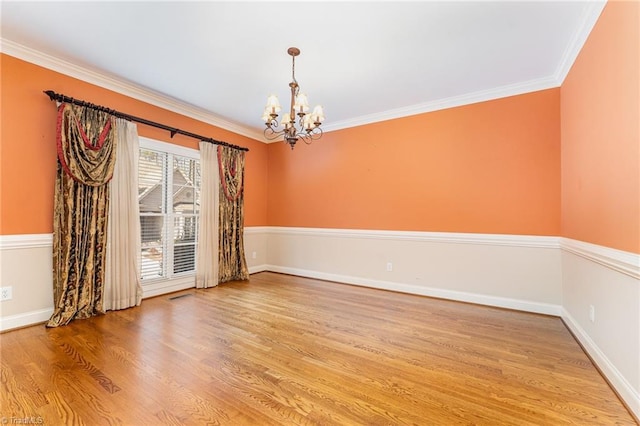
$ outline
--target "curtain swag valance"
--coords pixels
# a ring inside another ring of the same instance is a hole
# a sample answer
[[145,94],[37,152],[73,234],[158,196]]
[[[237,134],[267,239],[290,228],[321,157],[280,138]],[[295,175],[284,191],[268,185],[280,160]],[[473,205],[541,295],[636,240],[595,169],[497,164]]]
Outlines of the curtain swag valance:
[[75,106],[65,103],[59,106],[58,112],[56,137],[57,147],[57,153],[60,164],[65,173],[76,181],[88,186],[100,186],[109,182],[113,175],[115,151],[115,132],[114,117],[103,112]]
[[52,100],[60,102],[84,107],[93,110],[107,113],[115,117],[158,128],[169,131],[172,138],[177,134],[179,134],[206,142],[240,151],[249,151],[248,148],[213,139],[163,124],[128,114],[102,106],[81,100],[76,99],[62,94],[59,94],[51,90],[48,90],[43,92]]

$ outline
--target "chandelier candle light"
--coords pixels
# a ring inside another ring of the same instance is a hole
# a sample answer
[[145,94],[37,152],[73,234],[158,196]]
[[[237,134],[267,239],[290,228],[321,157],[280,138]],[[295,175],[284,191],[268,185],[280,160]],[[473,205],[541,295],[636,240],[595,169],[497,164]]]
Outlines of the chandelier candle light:
[[321,105],[315,106],[312,112],[308,113],[309,109],[309,105],[307,97],[304,93],[299,93],[300,88],[295,78],[295,57],[300,54],[300,50],[295,47],[291,47],[286,51],[292,58],[292,80],[289,84],[291,91],[291,100],[289,112],[283,114],[281,121],[283,128],[279,131],[278,114],[282,110],[276,95],[269,95],[267,102],[262,118],[266,126],[264,132],[264,136],[269,140],[273,140],[284,135],[284,141],[290,145],[292,150],[299,138],[309,145],[314,140],[319,139],[323,133],[320,127],[325,118],[323,109]]

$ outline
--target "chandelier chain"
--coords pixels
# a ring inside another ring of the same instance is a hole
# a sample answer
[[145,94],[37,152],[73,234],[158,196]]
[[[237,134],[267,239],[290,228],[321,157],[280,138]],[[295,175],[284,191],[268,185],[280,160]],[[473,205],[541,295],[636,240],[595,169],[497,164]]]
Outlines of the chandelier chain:
[[292,56],[292,79],[297,85],[297,81],[295,77],[295,56]]

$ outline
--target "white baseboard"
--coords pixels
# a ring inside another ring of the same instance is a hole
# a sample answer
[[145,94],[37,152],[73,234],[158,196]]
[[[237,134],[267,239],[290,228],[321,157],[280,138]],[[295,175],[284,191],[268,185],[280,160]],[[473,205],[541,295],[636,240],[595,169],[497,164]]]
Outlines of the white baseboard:
[[253,274],[266,271],[269,271],[269,265],[263,264],[262,265],[258,265],[254,266],[248,268],[249,272],[249,274]]
[[640,419],[640,393],[636,391],[624,376],[620,372],[573,317],[563,307],[561,316],[564,322],[607,379],[612,386],[638,419]]
[[556,316],[560,316],[562,306],[493,296],[478,294],[400,283],[327,273],[302,269],[271,265],[265,265],[267,271],[275,272],[324,280],[379,289],[451,300],[516,310]]
[[48,321],[53,313],[53,308],[38,310],[0,318],[0,331],[2,332],[18,328],[30,326]]

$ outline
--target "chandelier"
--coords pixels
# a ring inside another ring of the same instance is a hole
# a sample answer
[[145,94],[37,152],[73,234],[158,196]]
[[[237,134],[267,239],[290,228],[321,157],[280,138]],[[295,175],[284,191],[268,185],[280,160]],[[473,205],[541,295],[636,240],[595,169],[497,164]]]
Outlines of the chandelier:
[[[278,112],[282,111],[277,96],[269,95],[267,102],[262,118],[266,126],[264,130],[264,135],[269,141],[284,136],[284,141],[290,145],[292,150],[299,139],[309,144],[314,140],[319,139],[323,133],[320,127],[325,118],[323,109],[321,105],[315,106],[312,112],[308,113],[309,109],[309,105],[307,97],[304,93],[299,93],[300,88],[295,76],[295,57],[300,54],[300,50],[295,47],[291,47],[286,51],[292,58],[292,80],[289,84],[291,92],[291,101],[289,111],[283,114],[280,124],[278,121]],[[278,129],[281,123],[283,129]]]

